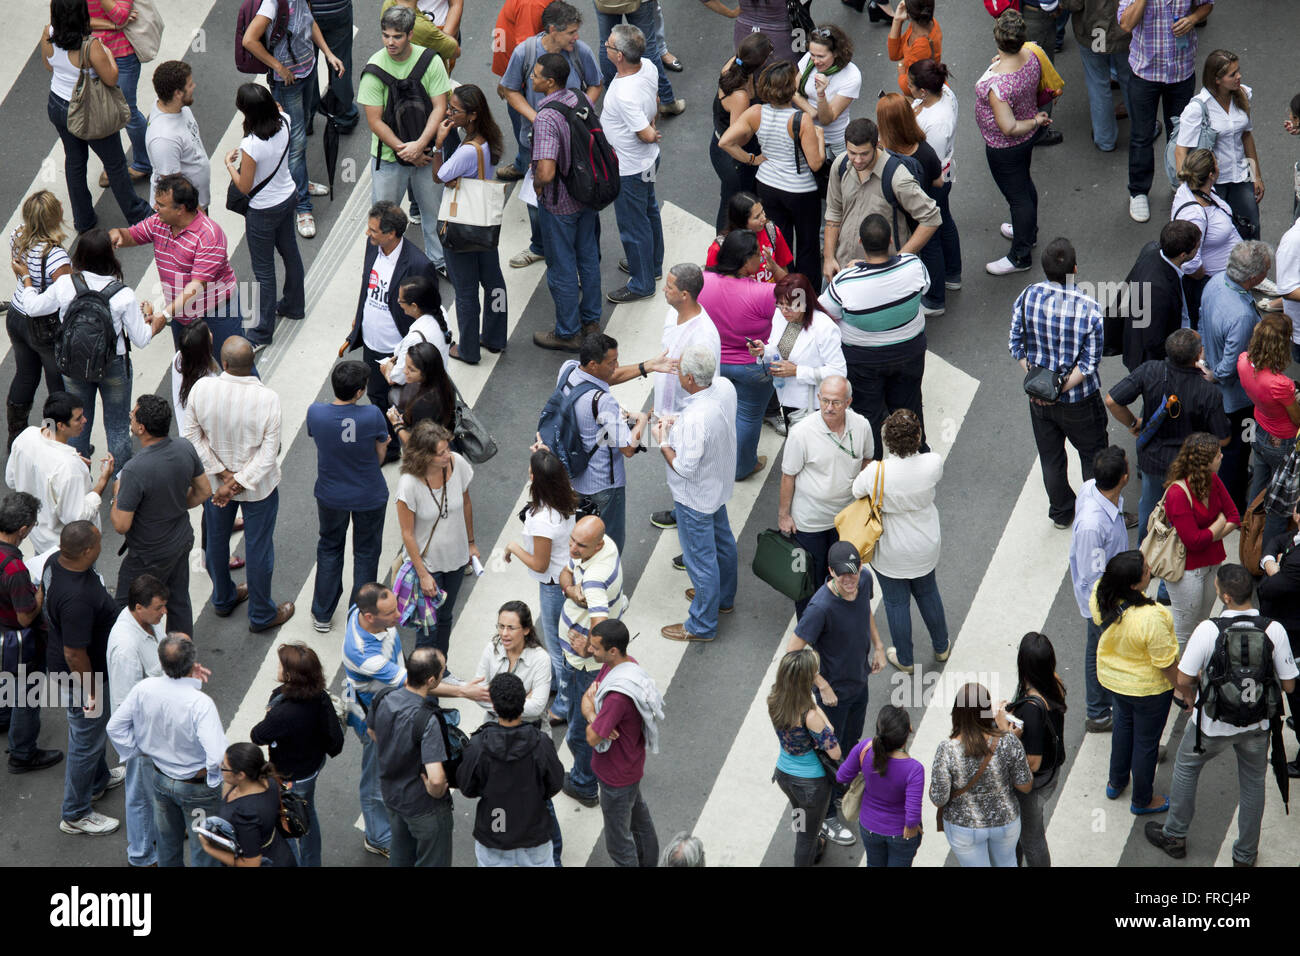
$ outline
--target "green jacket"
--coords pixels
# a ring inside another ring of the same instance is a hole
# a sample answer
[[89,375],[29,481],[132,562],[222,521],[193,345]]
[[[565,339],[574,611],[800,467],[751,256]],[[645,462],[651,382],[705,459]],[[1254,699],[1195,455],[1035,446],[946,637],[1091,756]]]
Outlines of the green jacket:
[[[1062,0],[1061,7],[1072,12],[1071,22],[1078,43],[1094,52],[1127,54],[1131,35],[1120,27],[1117,15],[1119,0]],[[1098,45],[1102,38],[1104,30],[1104,48],[1099,50]]]

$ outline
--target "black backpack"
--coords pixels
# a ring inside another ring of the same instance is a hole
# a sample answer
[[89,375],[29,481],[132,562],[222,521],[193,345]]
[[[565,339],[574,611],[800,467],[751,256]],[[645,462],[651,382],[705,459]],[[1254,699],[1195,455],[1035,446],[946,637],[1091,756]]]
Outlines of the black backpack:
[[[430,713],[430,719],[437,719],[448,758],[442,764],[449,788],[457,788],[457,774],[470,739],[459,727],[449,723],[446,710],[441,707],[437,699],[431,695],[424,699],[424,711]],[[381,700],[399,687],[394,686],[385,688],[374,695],[367,713],[367,723],[369,727],[374,728],[374,718]],[[418,753],[426,724],[422,728],[418,721],[412,724],[412,739]],[[452,710],[459,722],[459,712]]]
[[81,274],[73,274],[72,280],[76,294],[63,316],[60,337],[55,345],[55,361],[61,373],[71,378],[92,383],[99,383],[107,373],[110,364],[116,356],[116,337],[110,304],[112,297],[126,287],[121,281],[114,281],[100,291],[91,289]]
[[583,382],[573,387],[566,396],[564,392],[565,382],[558,385],[542,410],[537,429],[543,443],[560,459],[571,479],[575,479],[587,469],[591,460],[602,444],[598,442],[589,449],[584,443],[576,409],[577,402],[586,394],[591,393],[591,407],[593,420],[598,420],[598,406],[602,390],[593,382]]
[[[369,74],[379,79],[387,87],[382,119],[402,142],[412,142],[419,139],[423,134],[433,110],[433,102],[420,81],[435,55],[432,50],[424,49],[411,72],[404,79],[398,79],[375,64],[369,64],[363,69],[362,74]],[[383,144],[379,143],[375,155],[375,169],[379,168]],[[394,153],[399,164],[414,165],[402,159]]]
[[[892,207],[892,228],[896,252],[901,250],[903,245],[899,227],[899,206],[892,185],[892,179],[899,165],[907,169],[919,184],[924,182],[924,174],[919,160],[912,156],[889,153],[882,175],[881,186],[883,199]],[[903,209],[903,214],[910,231],[915,231],[918,222]]]
[[[618,162],[615,152],[606,139],[595,109],[580,93],[578,106],[570,106],[558,101],[549,102],[542,108],[556,111],[568,124],[569,160],[568,168],[560,171],[560,177],[572,198],[585,207],[600,210],[611,204],[619,195],[620,185]],[[552,202],[557,198],[558,188],[552,184]]]
[[1196,752],[1201,752],[1201,721],[1205,718],[1217,720],[1234,726],[1245,727],[1261,722],[1279,719],[1282,713],[1281,690],[1273,663],[1273,641],[1265,632],[1272,620],[1259,615],[1212,619],[1218,630],[1213,651],[1201,674],[1196,703],[1198,711]]

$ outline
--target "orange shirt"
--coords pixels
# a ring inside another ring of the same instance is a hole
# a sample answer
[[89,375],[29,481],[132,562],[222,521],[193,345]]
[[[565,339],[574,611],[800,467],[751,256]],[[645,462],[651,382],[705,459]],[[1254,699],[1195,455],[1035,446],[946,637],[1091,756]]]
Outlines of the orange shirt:
[[504,75],[511,55],[518,44],[529,37],[541,32],[541,14],[551,0],[506,0],[495,23],[492,46],[492,72],[500,78]]
[[913,35],[914,24],[910,24],[900,37],[888,37],[887,44],[889,58],[894,61],[902,61],[899,68],[899,86],[902,93],[908,95],[907,71],[913,63],[926,59],[941,60],[942,48],[942,33],[938,20],[932,20],[929,35]]

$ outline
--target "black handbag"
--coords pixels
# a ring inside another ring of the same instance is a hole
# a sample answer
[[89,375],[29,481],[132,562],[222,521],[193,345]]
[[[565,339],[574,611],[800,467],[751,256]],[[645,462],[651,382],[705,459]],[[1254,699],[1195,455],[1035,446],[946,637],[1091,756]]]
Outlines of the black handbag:
[[787,13],[792,37],[792,49],[799,54],[807,52],[809,39],[816,25],[810,11],[811,0],[786,0]]
[[1064,381],[1064,376],[1048,368],[1030,364],[1023,385],[1025,393],[1032,398],[1036,398],[1049,403],[1055,402],[1059,399]]
[[458,441],[462,455],[473,464],[481,464],[493,458],[498,452],[498,446],[486,428],[477,418],[454,384],[455,401],[454,437]]
[[795,163],[797,172],[802,172],[802,166],[808,165],[817,184],[817,190],[820,197],[825,198],[828,190],[831,162],[828,158],[824,157],[821,167],[812,171],[803,150],[800,135],[802,122],[807,117],[801,110],[797,110],[794,114],[792,119],[793,137],[795,144]]
[[[59,310],[43,315],[27,316],[28,331],[33,345],[38,348],[51,349],[59,339],[61,331],[61,320]],[[39,281],[42,287],[35,291],[42,292],[49,288],[46,279],[47,262],[51,247],[48,243],[41,255]]]
[[287,139],[285,148],[275,168],[247,194],[240,191],[232,180],[228,186],[226,201],[226,208],[230,211],[246,217],[252,199],[264,188],[277,173],[280,167],[284,164],[289,148],[289,143]]

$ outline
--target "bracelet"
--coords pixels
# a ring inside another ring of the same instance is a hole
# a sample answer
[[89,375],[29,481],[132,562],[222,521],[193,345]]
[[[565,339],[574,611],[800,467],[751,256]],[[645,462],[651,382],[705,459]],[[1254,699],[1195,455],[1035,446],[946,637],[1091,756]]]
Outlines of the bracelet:
[[644,378],[648,376],[647,375],[644,362],[639,362],[638,366],[640,374],[640,377]]
[[469,538],[467,543],[471,544],[475,543],[475,539],[473,538]]
[[747,165],[752,166],[756,164],[757,154],[749,154],[747,161]]

